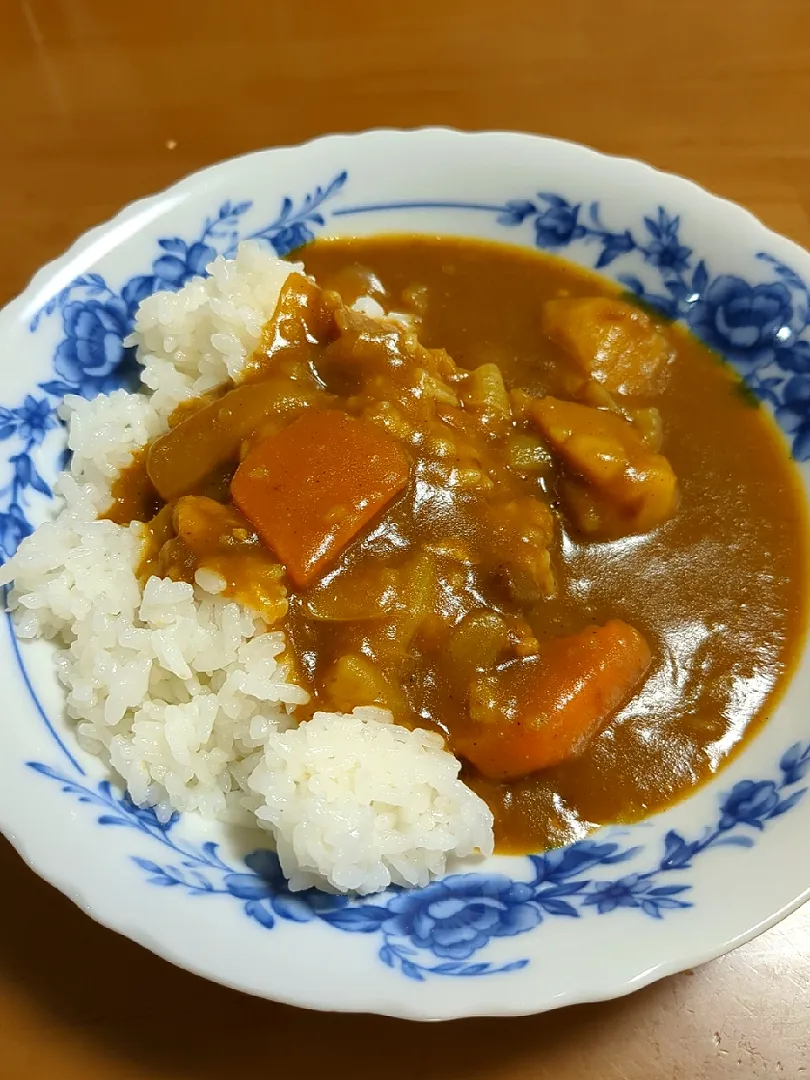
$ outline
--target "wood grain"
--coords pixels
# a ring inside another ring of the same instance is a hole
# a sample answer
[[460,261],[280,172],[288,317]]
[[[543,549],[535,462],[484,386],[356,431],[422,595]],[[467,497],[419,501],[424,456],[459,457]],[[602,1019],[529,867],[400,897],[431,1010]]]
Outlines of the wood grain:
[[[667,5],[638,0],[490,4],[480,0],[412,0],[402,5],[320,0],[297,6],[276,0],[141,0],[135,5],[96,0],[0,0],[0,233],[7,256],[0,265],[0,302],[19,292],[38,265],[60,253],[78,234],[130,202],[213,160],[264,146],[294,142],[332,131],[444,123],[467,129],[512,128],[563,136],[681,173],[749,208],[773,228],[810,247],[810,4],[805,0],[683,0]],[[810,976],[810,910],[806,909],[731,956],[613,1003],[580,1007],[544,1017],[417,1026],[384,1019],[310,1014],[241,996],[187,975],[96,925],[40,880],[3,844],[0,848],[2,943],[0,947],[0,1077],[71,1080],[197,1080],[289,1070],[297,1076],[371,1077],[502,1080],[747,1080],[762,1077],[802,1080],[810,1067],[806,1005]]]

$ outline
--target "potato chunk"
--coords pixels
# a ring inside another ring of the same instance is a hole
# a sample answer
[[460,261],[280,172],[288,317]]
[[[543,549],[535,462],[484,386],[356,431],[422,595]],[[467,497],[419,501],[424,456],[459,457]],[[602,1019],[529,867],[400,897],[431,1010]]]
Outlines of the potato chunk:
[[562,494],[579,529],[587,535],[607,538],[648,531],[667,519],[676,509],[678,494],[676,477],[666,458],[650,450],[633,424],[615,413],[549,397],[534,401],[530,413],[552,448],[561,457],[569,472],[562,485]]
[[543,327],[546,333],[570,355],[586,375],[603,385],[608,391],[627,395],[650,396],[662,391],[674,351],[666,336],[649,316],[634,306],[613,297],[552,299],[543,305]]

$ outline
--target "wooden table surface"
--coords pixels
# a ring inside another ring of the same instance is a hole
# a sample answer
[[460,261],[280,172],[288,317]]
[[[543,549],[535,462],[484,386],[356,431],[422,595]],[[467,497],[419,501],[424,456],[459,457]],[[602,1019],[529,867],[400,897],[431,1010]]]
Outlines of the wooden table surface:
[[[407,4],[283,0],[0,0],[0,220],[5,258],[0,265],[0,303],[17,293],[37,267],[120,206],[210,162],[255,148],[295,142],[329,131],[442,123],[468,129],[511,128],[566,137],[676,171],[750,208],[770,226],[810,247],[810,0],[609,0],[493,4],[484,0],[408,0]],[[810,1078],[810,906],[725,959],[665,981],[626,999],[533,1018],[467,1021],[421,1026],[386,1019],[313,1014],[245,997],[183,973],[92,922],[29,871],[4,842],[0,851],[0,1080],[169,1080],[271,1075],[287,1068],[296,1076],[446,1080],[697,1080]]]

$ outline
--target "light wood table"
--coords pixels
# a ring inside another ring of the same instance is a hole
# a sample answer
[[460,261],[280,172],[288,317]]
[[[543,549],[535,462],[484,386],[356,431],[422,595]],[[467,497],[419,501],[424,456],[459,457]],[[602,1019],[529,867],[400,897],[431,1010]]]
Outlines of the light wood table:
[[[327,131],[430,124],[521,129],[570,138],[682,173],[753,210],[770,226],[810,245],[810,0],[609,0],[491,4],[481,0],[408,0],[407,4],[276,0],[138,0],[0,0],[0,302],[17,292],[36,268],[123,204],[214,160],[255,148],[299,141]],[[810,1079],[810,907],[733,955],[619,1001],[534,1018],[468,1021],[422,1026],[375,1018],[312,1014],[241,996],[188,975],[96,925],[29,871],[5,843],[0,851],[0,1080],[172,1080],[267,1076],[444,1080],[695,1080]]]

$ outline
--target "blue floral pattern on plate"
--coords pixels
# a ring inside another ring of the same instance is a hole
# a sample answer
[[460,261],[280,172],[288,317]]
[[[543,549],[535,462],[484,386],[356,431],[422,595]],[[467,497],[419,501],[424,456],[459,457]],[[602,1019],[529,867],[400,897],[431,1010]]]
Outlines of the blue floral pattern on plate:
[[717,822],[697,838],[688,839],[671,829],[664,837],[663,849],[651,869],[604,877],[604,869],[625,863],[637,863],[644,849],[613,840],[587,839],[525,859],[532,876],[524,881],[499,874],[467,873],[451,875],[418,889],[388,891],[365,900],[315,891],[290,893],[274,852],[258,848],[244,858],[245,869],[235,869],[220,858],[216,844],[208,842],[196,847],[175,837],[173,830],[177,817],[162,825],[151,810],[136,807],[128,796],[118,797],[107,780],[92,786],[39,762],[28,763],[32,769],[61,785],[64,791],[99,810],[99,825],[134,828],[166,848],[168,862],[132,857],[152,885],[164,888],[180,888],[193,895],[226,896],[243,904],[244,914],[269,931],[280,920],[302,923],[318,920],[344,932],[379,935],[379,959],[411,979],[422,980],[431,975],[470,976],[501,974],[527,966],[526,958],[502,963],[470,959],[498,938],[518,936],[551,919],[610,914],[618,909],[632,909],[656,919],[693,905],[685,896],[692,886],[678,877],[670,883],[669,874],[682,874],[704,852],[722,845],[751,847],[754,834],[797,805],[808,789],[798,786],[810,769],[810,744],[794,744],[779,760],[779,780],[740,780],[720,799]]
[[[165,824],[102,781],[94,786],[49,723],[14,644],[22,675],[47,726],[71,768],[71,776],[50,765],[30,761],[30,767],[99,812],[99,825],[135,829],[165,850],[163,861],[132,857],[151,885],[239,901],[246,916],[268,931],[279,923],[320,921],[344,932],[378,935],[380,960],[410,978],[501,974],[526,967],[526,958],[502,963],[471,959],[497,939],[521,935],[549,920],[632,909],[654,919],[691,907],[690,883],[666,875],[688,871],[694,859],[721,845],[752,846],[756,833],[793,808],[808,791],[799,786],[810,769],[810,744],[795,743],[780,757],[778,779],[739,781],[721,798],[716,822],[691,840],[670,829],[651,867],[639,869],[645,849],[611,839],[591,838],[525,859],[530,877],[520,881],[502,874],[454,873],[421,889],[393,890],[365,900],[313,891],[290,893],[275,854],[260,848],[245,857],[243,869],[226,864],[213,842],[196,846],[178,839],[175,817]],[[636,229],[612,230],[603,223],[598,201],[585,205],[545,191],[532,199],[511,199],[497,206],[466,203],[401,203],[337,208],[335,215],[436,207],[493,213],[504,228],[531,227],[537,248],[558,253],[577,243],[592,246],[594,269],[604,269],[620,259],[635,259],[657,275],[660,283],[653,290],[632,273],[616,275],[628,289],[669,318],[682,320],[709,345],[730,360],[755,396],[770,403],[798,461],[810,459],[810,289],[789,267],[762,252],[758,256],[773,280],[752,283],[733,275],[712,275],[681,237],[681,220],[660,207]],[[140,301],[158,289],[179,289],[219,254],[232,255],[240,239],[258,239],[282,256],[311,240],[325,221],[323,206],[344,190],[348,177],[344,170],[296,203],[285,197],[274,220],[259,230],[242,232],[242,222],[253,203],[225,201],[203,224],[196,238],[164,237],[149,270],[128,280],[116,292],[98,273],[83,274],[54,296],[34,318],[29,329],[36,334],[44,318],[61,317],[63,336],[53,355],[54,375],[14,407],[0,407],[0,440],[10,443],[10,480],[0,491],[0,547],[7,558],[33,529],[28,515],[31,499],[52,494],[41,472],[46,434],[57,425],[58,402],[69,392],[89,397],[127,382],[134,372],[133,358],[124,343]],[[615,877],[609,870],[620,863],[637,868]]]

